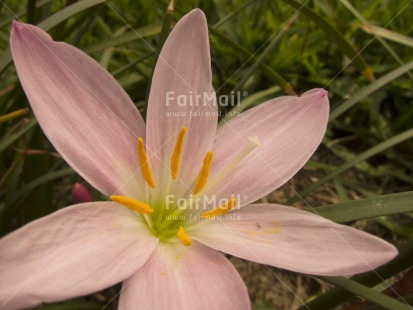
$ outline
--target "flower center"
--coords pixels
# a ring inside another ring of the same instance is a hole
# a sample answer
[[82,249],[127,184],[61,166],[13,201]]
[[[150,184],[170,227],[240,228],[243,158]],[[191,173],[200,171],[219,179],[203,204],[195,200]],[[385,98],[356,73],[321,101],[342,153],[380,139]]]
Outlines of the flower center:
[[257,147],[261,144],[257,137],[249,137],[246,144],[236,156],[224,167],[209,180],[209,176],[213,158],[213,152],[207,152],[203,160],[202,166],[195,181],[190,197],[183,197],[184,203],[179,205],[173,202],[169,202],[166,198],[171,188],[172,183],[177,181],[179,174],[185,137],[187,128],[182,126],[177,135],[175,145],[171,154],[170,161],[170,176],[163,194],[165,199],[157,200],[161,203],[151,203],[156,185],[147,155],[143,139],[140,136],[137,141],[137,150],[141,174],[145,181],[146,193],[145,202],[140,201],[129,197],[114,195],[110,196],[111,200],[120,204],[138,213],[142,216],[151,232],[162,242],[166,242],[178,240],[188,247],[192,244],[190,237],[184,229],[189,227],[197,223],[211,220],[215,217],[225,214],[234,208],[238,201],[233,197],[211,210],[201,213],[191,211],[191,207],[195,199],[199,198],[207,194],[211,189],[222,181],[236,168],[239,163]]

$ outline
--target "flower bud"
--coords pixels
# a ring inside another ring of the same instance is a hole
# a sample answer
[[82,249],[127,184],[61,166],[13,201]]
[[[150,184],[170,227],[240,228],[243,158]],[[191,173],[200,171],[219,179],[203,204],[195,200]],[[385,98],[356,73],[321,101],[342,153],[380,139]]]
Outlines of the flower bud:
[[90,193],[83,185],[79,183],[75,183],[72,188],[72,194],[71,192],[72,198],[72,202],[75,204],[89,202],[93,201],[93,199]]

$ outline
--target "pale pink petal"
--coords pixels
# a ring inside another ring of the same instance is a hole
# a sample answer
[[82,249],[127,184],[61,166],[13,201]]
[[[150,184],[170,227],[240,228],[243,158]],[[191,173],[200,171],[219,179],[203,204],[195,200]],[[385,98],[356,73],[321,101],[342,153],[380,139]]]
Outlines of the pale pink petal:
[[124,310],[132,309],[181,310],[223,309],[228,310],[235,310],[250,309],[250,302],[246,288],[240,276],[232,264],[219,252],[195,242],[190,246],[185,248],[181,243],[160,244],[147,264],[136,274],[131,278],[123,283],[119,305],[119,309]]
[[286,182],[305,164],[317,148],[323,138],[328,120],[329,102],[327,96],[327,92],[322,89],[315,89],[298,97],[286,96],[271,100],[247,111],[226,123],[218,130],[214,146],[214,158],[212,166],[210,179],[233,159],[247,143],[248,137],[256,136],[262,144],[251,153],[223,180],[208,191],[217,198],[228,198],[232,195],[239,199],[240,206],[253,202],[271,192]]
[[[201,167],[206,152],[211,150],[217,127],[217,108],[214,102],[215,95],[212,86],[211,67],[207,24],[206,19],[202,11],[195,9],[181,19],[174,28],[165,43],[159,56],[154,73],[149,99],[147,118],[147,146],[152,166],[155,172],[155,182],[161,192],[170,177],[170,160],[178,132],[183,127],[187,128],[183,151],[181,167],[178,186],[184,191],[189,188]],[[196,102],[196,96],[201,96],[201,99]],[[193,100],[192,104],[189,100]]]
[[117,193],[136,197],[143,186],[139,171],[136,149],[136,137],[145,135],[145,127],[142,117],[128,96],[112,76],[95,61],[78,49],[65,43],[52,41],[49,35],[35,26],[14,22],[11,34],[11,50],[20,80],[34,112],[43,130],[55,148],[72,167],[93,186],[106,195]]
[[394,246],[378,238],[366,233],[344,225],[339,225],[314,214],[290,207],[271,204],[258,204],[244,207],[212,221],[194,227],[190,232],[191,237],[206,245],[229,254],[260,263],[307,274],[326,275],[345,275],[358,273],[371,270],[389,261],[397,255],[397,251]]
[[149,258],[157,245],[158,240],[152,236],[139,216],[128,209],[111,202],[96,202],[76,205],[65,208],[44,218],[37,220],[10,234],[0,240],[0,309],[18,309],[34,306],[43,302],[53,302],[91,293],[118,283],[134,274]]

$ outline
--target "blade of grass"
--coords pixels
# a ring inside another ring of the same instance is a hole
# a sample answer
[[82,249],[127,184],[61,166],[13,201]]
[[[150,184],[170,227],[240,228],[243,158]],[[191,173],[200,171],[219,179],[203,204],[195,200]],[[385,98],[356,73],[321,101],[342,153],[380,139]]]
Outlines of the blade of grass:
[[[216,36],[221,42],[226,44],[234,49],[238,53],[242,54],[245,57],[250,61],[256,61],[257,58],[254,53],[250,51],[230,38],[219,31],[212,26],[208,25],[208,28],[210,35]],[[285,93],[292,95],[296,95],[296,93],[292,87],[290,83],[289,83],[280,75],[269,66],[263,63],[259,66],[265,76],[274,83],[281,86]],[[179,7],[175,6],[175,10],[182,14],[187,13]]]
[[233,91],[237,92],[241,90],[247,81],[257,70],[261,66],[265,59],[273,50],[278,44],[283,35],[287,32],[289,28],[299,15],[297,14],[292,15],[289,19],[279,31],[271,40],[268,45],[260,55],[256,59],[252,65],[243,73],[243,76],[239,82],[234,86]]
[[0,118],[0,124],[6,121],[19,117],[26,115],[28,113],[28,109],[26,108],[24,109],[20,109],[9,113],[5,115],[1,115]]
[[[170,0],[165,13],[158,42],[155,55],[155,64],[157,63],[158,57],[165,42],[170,32],[173,20],[174,10],[174,0]],[[152,84],[152,79],[154,74],[155,68],[155,66],[153,66],[151,72],[149,80],[149,82],[146,88],[145,100],[145,104],[147,107],[148,103],[149,97]]]
[[84,11],[103,4],[110,0],[81,0],[83,1],[76,2],[59,11],[47,18],[38,24],[38,28],[39,27],[46,31],[51,29],[62,22],[67,20],[72,17]]
[[413,212],[413,191],[405,192],[379,196],[375,197],[345,202],[337,204],[327,205],[314,208],[308,210],[335,222],[341,223],[363,219],[387,215],[403,213]]
[[345,186],[359,193],[368,198],[372,197],[377,196],[377,194],[376,190],[369,188],[362,182],[357,181],[352,179],[342,178],[342,181]]
[[0,153],[6,149],[8,147],[14,142],[19,139],[19,138],[30,130],[37,124],[37,119],[33,119],[26,124],[18,131],[12,134],[6,136],[2,139],[0,141]]
[[296,9],[301,13],[305,15],[317,24],[324,32],[338,47],[355,65],[361,72],[365,76],[371,81],[375,80],[373,72],[359,52],[350,44],[338,30],[317,13],[306,5],[301,3],[294,0],[285,1],[285,2]]
[[129,31],[123,34],[98,43],[94,45],[88,47],[83,50],[87,53],[90,54],[107,49],[108,48],[127,43],[139,40],[143,38],[156,35],[160,33],[162,27],[160,23],[155,23],[150,25],[142,27],[132,31]]
[[[43,184],[34,189],[27,198],[24,203],[25,207],[24,211],[26,220],[33,220],[49,214],[53,212],[53,184],[49,182]],[[22,177],[24,183],[28,183],[41,177],[49,172],[51,167],[51,159],[49,156],[41,155],[39,156],[26,156],[25,158]],[[46,141],[43,133],[39,126],[36,126],[29,136],[30,136],[28,147],[30,149],[45,149]]]
[[288,204],[291,204],[297,201],[317,188],[331,179],[349,169],[353,167],[357,164],[389,148],[413,137],[413,128],[384,141],[365,151],[355,158],[347,162],[330,173],[323,177],[318,181],[307,187],[291,198],[289,199]]
[[360,25],[360,28],[367,33],[386,39],[390,40],[392,41],[406,46],[413,47],[413,39],[409,37],[385,28],[380,27],[370,24],[362,24],[364,25]]
[[[385,40],[378,36],[374,38],[389,52],[389,53],[399,64],[400,66],[405,65],[403,61],[396,52]],[[364,24],[369,24],[369,23],[352,5],[348,0],[340,0],[340,1],[357,19]],[[407,73],[409,76],[413,81],[413,74],[409,72]]]
[[[380,178],[388,176],[394,177],[404,182],[413,184],[413,180],[409,174],[404,172],[399,169],[389,169],[389,164],[385,163],[382,165],[373,165],[365,161],[357,164],[355,168],[370,175],[374,177]],[[326,146],[336,155],[346,162],[356,158],[358,154],[343,146],[339,144],[335,144],[330,147],[328,142]],[[406,167],[410,170],[413,169],[410,167]],[[391,158],[390,156],[387,158]],[[391,149],[388,150],[391,151]]]
[[334,285],[342,288],[353,294],[364,298],[369,300],[374,303],[383,307],[386,309],[411,310],[411,307],[400,301],[378,292],[370,288],[350,279],[343,277],[317,277],[324,281]]
[[[27,14],[27,6],[26,9],[17,12],[12,15],[8,16],[3,16],[0,22],[0,28],[1,28],[8,25],[15,19],[20,19]],[[36,1],[36,9],[41,8],[41,7],[53,2],[55,0],[39,0],[41,1]],[[0,1],[0,5],[3,5],[2,1]]]
[[245,3],[234,10],[229,14],[223,18],[221,19],[216,23],[212,26],[216,29],[221,26],[229,20],[233,18],[235,16],[240,12],[253,3],[257,1],[258,0],[252,0]]
[[158,54],[159,54],[170,32],[173,20],[174,8],[174,3],[173,5],[174,0],[171,0],[167,8],[163,21],[161,30],[157,47],[157,50]]
[[126,64],[126,65],[111,72],[111,74],[115,77],[129,69],[133,67],[137,64],[150,57],[154,55],[154,52],[150,51],[152,52],[147,53],[141,57],[134,61],[130,63]]
[[25,185],[17,192],[16,193],[14,197],[10,202],[11,205],[18,203],[18,201],[24,200],[31,192],[39,186],[40,186],[51,181],[64,177],[75,173],[73,169],[69,168],[64,168],[59,170],[47,173],[30,182]]
[[4,93],[1,99],[2,99],[2,104],[0,104],[1,115],[2,114],[6,114],[15,109],[18,109],[27,108],[27,100],[25,96],[21,85],[19,81],[18,80],[13,83],[15,85],[10,85],[8,86],[10,90],[10,91]]
[[58,179],[76,173],[70,168],[65,168],[60,170],[59,170],[48,173],[26,184],[13,194],[13,195],[1,209],[0,207],[0,235],[9,232],[9,226],[15,214],[23,207],[22,203],[35,189],[44,184],[46,184]]
[[9,225],[12,221],[13,216],[23,207],[22,203],[35,189],[44,184],[46,184],[58,179],[76,173],[70,168],[65,168],[60,170],[59,170],[48,173],[26,184],[13,194],[13,196],[0,210],[0,234],[6,234],[9,230]]
[[22,161],[25,158],[21,155],[19,155],[13,162],[11,165],[3,175],[1,176],[0,181],[0,188],[3,188],[3,186],[7,180],[13,172],[18,166]]
[[[216,36],[222,42],[227,44],[235,50],[251,61],[257,61],[257,56],[243,46],[237,43],[227,36],[212,27],[209,27],[209,32],[210,30],[211,35]],[[292,95],[296,95],[296,94],[290,83],[289,83],[275,71],[270,67],[264,63],[261,63],[259,67],[262,71],[267,77],[269,79],[276,84],[281,86],[285,93]]]
[[390,231],[395,235],[404,238],[408,238],[413,237],[413,226],[411,221],[407,222],[402,221],[400,222],[396,221],[391,218],[387,217],[381,217],[375,219],[377,223],[378,223]]
[[[96,7],[96,9],[91,12],[85,12],[83,13],[84,17],[82,16],[80,17],[80,21],[77,20],[71,27],[67,27],[65,33],[64,32],[64,37],[68,37],[72,32],[76,32],[71,44],[78,47],[79,43],[85,35],[91,32],[93,26],[96,22],[98,18],[98,17],[102,15],[102,11],[106,10],[105,9],[102,5],[101,7]],[[75,28],[76,29],[71,29],[71,28]]]
[[[412,264],[411,258],[413,255],[413,240],[410,240],[398,248],[399,252],[398,256],[388,263],[372,271],[362,274],[354,276],[351,279],[367,286],[372,287],[410,267]],[[343,288],[335,287],[311,301],[301,307],[300,310],[317,310],[332,309],[353,297],[353,294],[346,291]]]
[[[99,62],[101,66],[107,69],[110,63],[114,53],[115,49],[113,46],[110,46],[105,49],[101,55],[100,58]],[[120,27],[115,31],[114,36],[116,37],[124,34],[124,33],[127,28],[128,27]]]
[[71,22],[67,20],[61,23],[49,31],[49,33],[55,41],[63,41],[67,38],[71,38],[71,34],[75,33],[72,40],[69,44],[76,45],[80,41],[85,32],[91,32],[91,29],[86,27],[93,25],[96,20],[96,17],[102,14],[106,8],[103,6],[97,6],[92,10],[87,10],[76,15],[75,22]]
[[344,186],[340,177],[334,177],[333,180],[334,186],[338,195],[341,203],[349,201],[349,199],[347,195],[347,192]]
[[[412,294],[398,298],[398,300],[406,302],[410,305],[413,305],[413,294]],[[382,310],[382,307],[378,306],[379,305],[375,305],[367,308],[364,310]],[[413,308],[412,306],[411,309]]]
[[369,84],[369,85],[353,94],[350,99],[349,99],[343,103],[338,107],[331,112],[329,120],[330,122],[332,121],[349,109],[357,103],[373,93],[402,75],[413,69],[413,61],[405,64],[390,72],[373,82]]

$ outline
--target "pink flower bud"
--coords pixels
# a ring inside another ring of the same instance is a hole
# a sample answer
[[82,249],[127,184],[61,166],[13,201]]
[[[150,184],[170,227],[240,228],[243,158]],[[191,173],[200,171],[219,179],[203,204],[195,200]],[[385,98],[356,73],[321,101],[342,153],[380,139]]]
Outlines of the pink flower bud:
[[79,183],[75,183],[72,188],[72,200],[74,204],[75,204],[94,201],[90,193],[83,185]]

